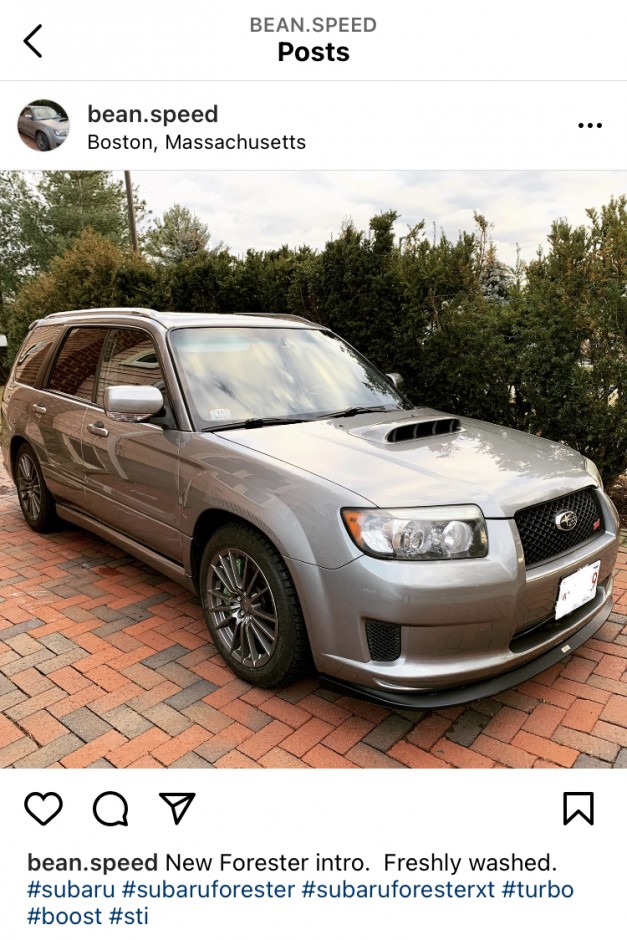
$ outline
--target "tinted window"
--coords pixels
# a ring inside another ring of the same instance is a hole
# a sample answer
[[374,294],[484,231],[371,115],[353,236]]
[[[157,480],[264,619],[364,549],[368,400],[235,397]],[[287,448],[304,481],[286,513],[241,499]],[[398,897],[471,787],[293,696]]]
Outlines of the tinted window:
[[150,385],[163,387],[163,375],[155,347],[151,337],[143,331],[132,329],[116,329],[111,331],[106,342],[100,374],[97,401],[102,403],[105,389],[111,386],[122,385]]
[[48,325],[35,328],[25,341],[16,361],[14,376],[15,381],[28,385],[33,385],[38,377],[39,371],[45,360],[52,344],[59,334],[59,326]]
[[103,342],[108,331],[104,328],[80,327],[71,330],[65,339],[52,371],[48,384],[48,389],[91,401],[94,389],[95,378]]

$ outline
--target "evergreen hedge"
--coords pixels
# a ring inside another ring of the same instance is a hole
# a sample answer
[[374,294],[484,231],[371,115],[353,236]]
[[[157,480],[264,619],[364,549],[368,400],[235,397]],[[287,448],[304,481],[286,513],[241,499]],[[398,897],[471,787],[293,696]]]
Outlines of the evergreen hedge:
[[252,250],[238,258],[225,249],[202,251],[171,265],[153,264],[87,230],[71,248],[54,260],[49,272],[27,282],[8,308],[9,354],[13,357],[31,321],[53,311],[98,306],[141,306],[190,311],[272,311],[306,316],[339,332],[385,371],[401,371],[410,399],[425,404],[525,430],[567,443],[596,461],[606,482],[623,472],[627,463],[627,213],[625,197],[589,213],[587,225],[575,227],[560,219],[551,227],[547,250],[515,274],[498,260],[485,221],[478,215],[476,233],[461,233],[456,240],[429,238],[422,223],[398,241],[393,232],[398,215],[392,211],[373,217],[368,233],[347,224],[319,253],[305,247],[262,252]]

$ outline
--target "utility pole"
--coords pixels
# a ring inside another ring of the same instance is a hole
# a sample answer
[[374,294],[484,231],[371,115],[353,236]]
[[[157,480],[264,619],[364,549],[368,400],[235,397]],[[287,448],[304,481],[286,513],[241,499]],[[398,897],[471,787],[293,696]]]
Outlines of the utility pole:
[[138,253],[139,250],[136,223],[135,210],[130,171],[124,171],[128,207],[129,225],[129,229],[133,251]]

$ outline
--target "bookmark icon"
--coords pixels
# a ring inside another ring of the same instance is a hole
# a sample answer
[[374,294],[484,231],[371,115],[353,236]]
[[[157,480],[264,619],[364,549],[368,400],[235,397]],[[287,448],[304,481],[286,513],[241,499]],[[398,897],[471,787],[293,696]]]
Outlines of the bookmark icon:
[[563,824],[567,825],[577,817],[581,818],[590,825],[594,825],[594,792],[589,791],[564,792],[563,797]]

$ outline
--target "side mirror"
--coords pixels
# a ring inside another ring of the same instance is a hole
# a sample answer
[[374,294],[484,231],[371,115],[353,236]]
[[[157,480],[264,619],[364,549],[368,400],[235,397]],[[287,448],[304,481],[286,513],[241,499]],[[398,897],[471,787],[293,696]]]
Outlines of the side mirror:
[[404,380],[400,373],[396,372],[392,373],[386,374],[388,379],[393,383],[396,388],[400,387]]
[[117,420],[137,422],[157,414],[165,407],[163,397],[160,390],[152,386],[121,385],[107,388],[104,394],[104,407],[108,416]]

